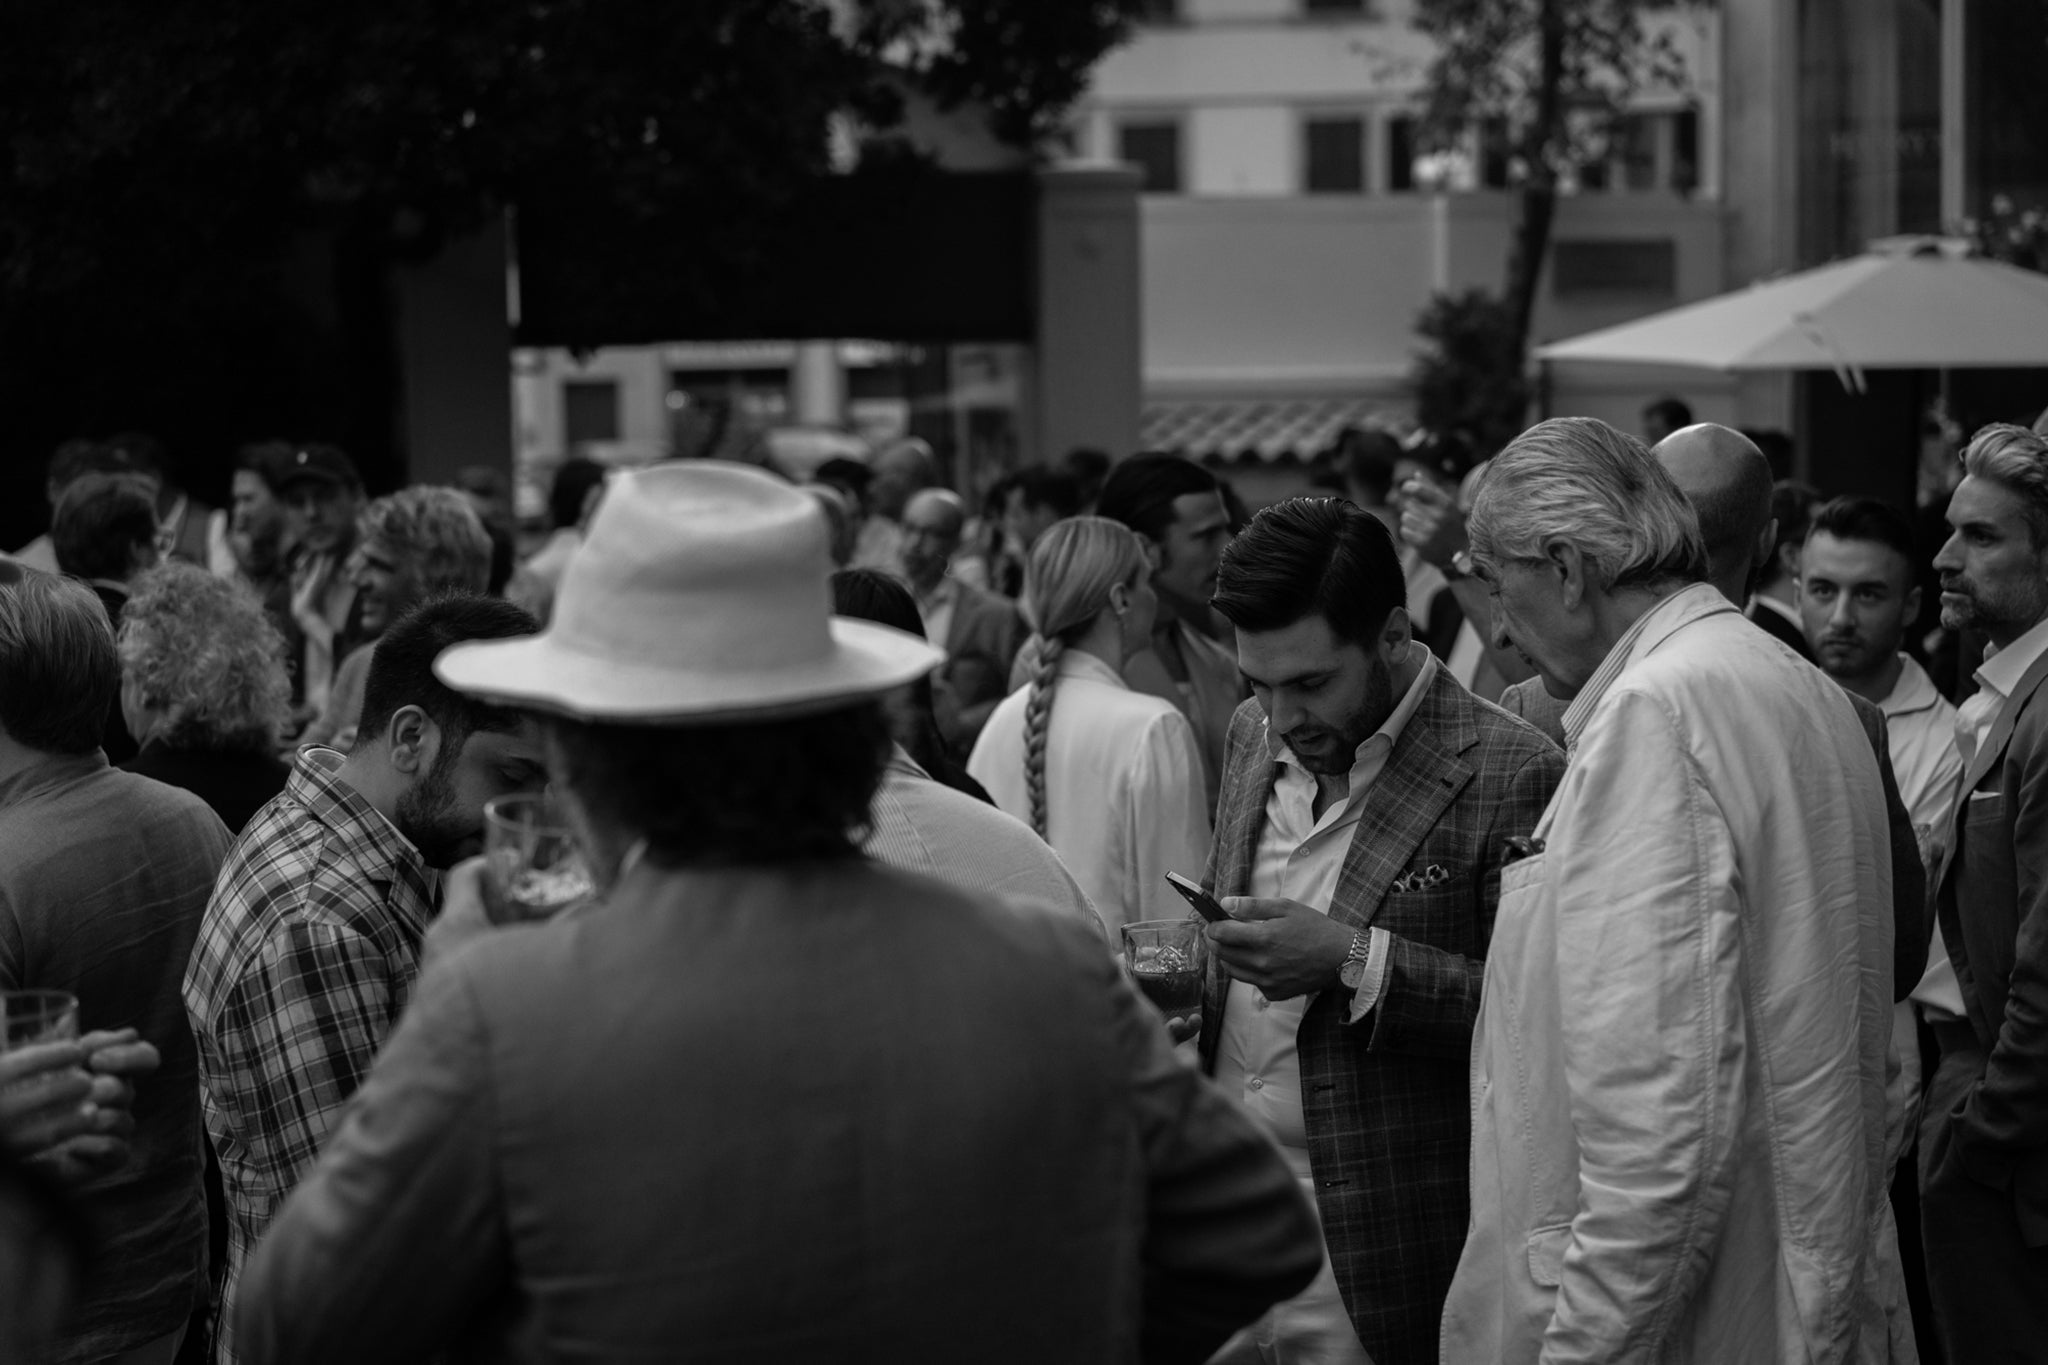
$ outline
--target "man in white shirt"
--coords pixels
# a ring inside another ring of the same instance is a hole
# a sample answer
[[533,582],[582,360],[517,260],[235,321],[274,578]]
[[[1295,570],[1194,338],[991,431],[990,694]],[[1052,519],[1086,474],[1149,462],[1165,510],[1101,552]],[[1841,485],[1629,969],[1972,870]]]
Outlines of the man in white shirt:
[[1956,979],[1960,1020],[1950,1023],[1929,1012],[1941,1055],[1928,1089],[1922,1140],[1924,1238],[1938,1330],[1952,1362],[2022,1358],[2048,1340],[2048,1095],[2048,823],[2041,816],[2040,793],[2048,773],[2048,709],[2034,703],[2048,669],[2048,441],[2022,427],[1998,424],[1980,430],[1963,453],[1964,474],[1946,513],[1954,533],[1936,557],[1944,627],[1981,630],[1992,647],[1975,675],[1981,689],[1962,706],[1956,728],[1964,769],[1937,885],[1939,927]]
[[1236,1339],[1224,1357],[1232,1362],[1417,1365],[1436,1361],[1439,1312],[1467,1228],[1468,1052],[1503,864],[1510,841],[1529,834],[1563,771],[1563,755],[1536,731],[1469,695],[1412,635],[1397,550],[1385,524],[1347,500],[1297,498],[1262,511],[1223,555],[1213,605],[1237,627],[1237,662],[1255,691],[1231,724],[1207,883],[1232,916],[1209,930],[1214,964],[1204,995],[1201,1057],[1219,1084],[1263,1123],[1319,1206],[1328,1258],[1315,1284]]

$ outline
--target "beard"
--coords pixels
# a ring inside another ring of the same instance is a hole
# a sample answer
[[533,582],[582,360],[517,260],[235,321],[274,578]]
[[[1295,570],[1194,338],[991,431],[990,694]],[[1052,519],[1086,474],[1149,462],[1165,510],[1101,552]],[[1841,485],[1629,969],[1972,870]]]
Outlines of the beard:
[[1356,761],[1357,749],[1385,723],[1395,706],[1392,669],[1375,654],[1369,656],[1367,673],[1360,697],[1333,725],[1317,720],[1304,722],[1281,737],[1306,770],[1322,776],[1335,776],[1349,773]]
[[1960,594],[1960,602],[1942,601],[1940,608],[1940,624],[1950,631],[1977,630],[1995,638],[2001,634],[2016,636],[2040,620],[2048,607],[2048,594],[2037,581],[2019,585],[2000,585],[1989,589],[1960,576],[1942,580],[1941,587],[1944,594]]
[[394,824],[418,848],[429,867],[447,869],[463,858],[480,835],[480,829],[460,813],[454,789],[452,770],[460,744],[450,749],[445,744],[428,773],[399,797]]

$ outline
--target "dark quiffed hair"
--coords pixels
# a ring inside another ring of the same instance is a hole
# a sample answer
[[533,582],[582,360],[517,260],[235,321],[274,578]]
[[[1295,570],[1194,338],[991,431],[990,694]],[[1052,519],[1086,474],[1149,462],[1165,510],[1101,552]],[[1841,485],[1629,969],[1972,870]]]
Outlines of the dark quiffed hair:
[[1806,537],[1824,532],[1838,540],[1876,542],[1896,552],[1907,562],[1909,586],[1916,579],[1921,567],[1919,549],[1912,524],[1903,513],[1890,504],[1871,497],[1839,496],[1821,505],[1814,513]]
[[573,458],[564,462],[556,471],[550,487],[548,503],[551,526],[556,529],[573,527],[579,524],[590,491],[605,484],[606,471],[603,466],[589,459]]
[[89,474],[72,482],[57,503],[50,534],[58,566],[64,573],[87,579],[124,579],[133,571],[135,549],[154,545],[158,527],[154,498],[147,483],[135,475]]
[[902,582],[890,574],[870,568],[851,568],[836,571],[831,578],[835,614],[876,622],[922,638],[925,629],[913,596]]
[[1671,432],[1694,424],[1693,414],[1688,404],[1674,396],[1667,395],[1659,398],[1646,405],[1642,411],[1644,417],[1657,417]]
[[55,449],[46,466],[47,487],[56,491],[53,500],[61,499],[62,491],[76,480],[90,474],[136,472],[127,455],[103,442],[80,438],[64,441]]
[[1041,466],[1031,466],[1014,472],[1007,481],[1009,488],[1020,493],[1025,506],[1049,508],[1059,520],[1079,514],[1082,502],[1081,483],[1073,474]]
[[1256,633],[1282,629],[1320,613],[1339,640],[1370,647],[1394,608],[1407,601],[1404,578],[1392,537],[1380,520],[1347,500],[1334,498],[1299,498],[1280,502],[1259,512],[1223,552],[1212,606],[1240,629]]
[[855,857],[869,829],[869,809],[884,772],[891,736],[880,702],[870,700],[812,715],[752,722],[690,726],[617,725],[547,717],[555,776],[573,792],[592,820],[645,837],[649,858],[661,865],[774,863]]
[[293,448],[289,443],[274,440],[244,444],[236,450],[234,470],[255,472],[274,495],[279,491],[281,477],[291,460]]
[[1217,492],[1218,484],[1214,475],[1192,461],[1174,454],[1146,453],[1131,457],[1113,468],[1101,488],[1096,514],[1114,520],[1154,542],[1159,542],[1175,521],[1174,501],[1182,496]]
[[433,664],[442,652],[460,642],[518,637],[537,633],[541,625],[531,613],[504,600],[473,593],[454,593],[431,598],[404,615],[378,639],[371,657],[358,729],[358,740],[378,738],[386,732],[395,713],[405,706],[419,706],[445,732],[445,746],[452,752],[475,732],[506,732],[517,728],[523,716],[518,710],[490,705],[451,690],[434,675]]
[[101,602],[87,586],[0,559],[0,726],[13,741],[40,752],[81,755],[97,750],[120,687],[120,669],[111,627]]

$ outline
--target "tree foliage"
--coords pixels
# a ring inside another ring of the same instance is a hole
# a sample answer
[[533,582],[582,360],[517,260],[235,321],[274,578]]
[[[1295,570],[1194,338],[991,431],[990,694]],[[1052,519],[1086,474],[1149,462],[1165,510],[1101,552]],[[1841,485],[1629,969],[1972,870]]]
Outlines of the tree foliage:
[[1418,423],[1426,430],[1457,435],[1481,458],[1489,458],[1523,429],[1529,394],[1520,346],[1506,304],[1487,291],[1475,288],[1461,293],[1436,295],[1417,320],[1416,331],[1426,344],[1411,374]]
[[[1575,163],[1602,152],[1616,117],[1634,93],[1652,84],[1678,85],[1684,77],[1683,65],[1668,37],[1645,22],[1648,13],[1684,7],[1655,0],[1416,0],[1413,23],[1436,43],[1423,122],[1424,145],[1446,149],[1477,128],[1503,129],[1518,208],[1500,299],[1504,314],[1487,324],[1504,326],[1517,391],[1527,394],[1520,375],[1564,173]],[[1478,317],[1473,300],[1437,299],[1430,307],[1435,317]]]
[[846,7],[812,0],[217,0],[193,6],[149,0],[15,0],[0,60],[0,276],[0,291],[59,291],[110,265],[133,264],[175,279],[215,252],[259,254],[307,223],[361,232],[397,253],[419,255],[523,197],[575,195],[620,211],[669,218],[683,233],[744,238],[748,219],[786,200],[796,184],[828,169],[831,122],[845,111],[882,130],[898,118],[906,75],[946,102],[982,102],[998,135],[1023,145],[1042,135],[1081,91],[1088,66],[1125,33],[1132,0],[874,0]]

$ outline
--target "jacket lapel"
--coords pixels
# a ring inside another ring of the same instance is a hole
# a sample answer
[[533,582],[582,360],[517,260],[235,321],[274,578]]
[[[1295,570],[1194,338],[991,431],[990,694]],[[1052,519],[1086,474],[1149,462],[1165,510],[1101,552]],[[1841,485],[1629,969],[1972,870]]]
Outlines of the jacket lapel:
[[1330,912],[1331,917],[1356,929],[1368,927],[1379,914],[1390,888],[1424,838],[1474,775],[1474,769],[1459,756],[1478,741],[1469,695],[1440,667],[1427,694],[1404,730],[1367,799],[1347,855]]
[[1942,855],[1941,872],[1932,885],[1939,889],[1945,882],[1959,841],[1955,836],[1955,825],[1965,818],[1969,796],[2001,759],[2013,733],[2019,713],[2032,695],[2048,677],[2048,653],[2044,653],[2028,670],[2002,707],[1985,741],[1974,755],[1960,782]]

